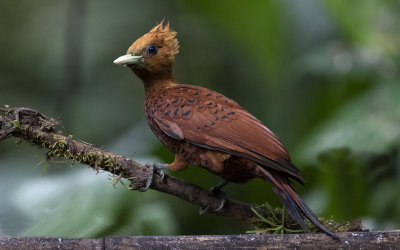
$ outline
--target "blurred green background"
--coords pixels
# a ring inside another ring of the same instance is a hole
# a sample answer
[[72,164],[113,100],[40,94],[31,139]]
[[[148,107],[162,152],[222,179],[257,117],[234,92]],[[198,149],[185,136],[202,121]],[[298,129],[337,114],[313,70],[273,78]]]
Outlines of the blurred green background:
[[[143,110],[143,85],[129,69],[113,65],[113,60],[124,53],[131,43],[165,18],[178,33],[180,52],[176,57],[175,77],[178,82],[200,85],[218,91],[235,100],[261,120],[278,135],[291,153],[293,161],[303,172],[307,184],[303,187],[297,184],[296,189],[318,215],[340,221],[361,218],[367,227],[374,229],[391,229],[400,227],[400,34],[400,1],[281,0],[259,1],[187,1],[179,0],[157,1],[107,0],[33,1],[0,0],[0,105],[31,107],[62,121],[65,133],[141,162],[171,162],[173,157],[152,134],[145,121]],[[112,235],[241,234],[251,228],[240,222],[207,214],[199,216],[197,207],[173,197],[153,191],[142,193],[129,191],[122,184],[113,189],[108,173],[98,174],[84,166],[53,160],[48,167],[44,160],[45,150],[39,150],[26,143],[16,143],[16,139],[10,139],[0,144],[0,235],[34,236],[93,237]],[[230,184],[224,189],[228,197],[257,204],[267,201],[277,206],[282,206],[268,184],[258,179],[243,185]],[[197,167],[191,166],[185,171],[172,174],[207,188],[217,183],[219,178]]]

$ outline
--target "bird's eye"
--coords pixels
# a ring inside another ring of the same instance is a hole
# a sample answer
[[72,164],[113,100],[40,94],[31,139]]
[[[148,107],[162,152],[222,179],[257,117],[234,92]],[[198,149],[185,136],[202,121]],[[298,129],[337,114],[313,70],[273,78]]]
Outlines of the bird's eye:
[[154,44],[149,44],[146,48],[146,53],[149,55],[153,56],[157,54],[158,52],[158,47]]

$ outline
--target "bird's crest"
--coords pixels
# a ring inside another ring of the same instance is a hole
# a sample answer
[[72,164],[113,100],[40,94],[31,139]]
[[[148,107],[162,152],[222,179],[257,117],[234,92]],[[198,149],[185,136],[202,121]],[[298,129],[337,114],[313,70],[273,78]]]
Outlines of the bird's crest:
[[164,25],[164,19],[147,33],[140,38],[128,49],[128,53],[143,48],[148,44],[153,43],[157,45],[160,49],[164,50],[164,54],[169,54],[173,60],[174,55],[179,52],[179,44],[176,38],[177,32],[170,29],[169,21],[166,25]]
[[177,39],[176,38],[177,32],[172,30],[170,30],[170,25],[168,21],[165,26],[163,25],[164,21],[163,19],[161,22],[152,29],[150,30],[148,34],[150,34],[155,38],[162,40],[164,44],[168,46],[170,50],[174,55],[178,53],[179,51],[179,44]]

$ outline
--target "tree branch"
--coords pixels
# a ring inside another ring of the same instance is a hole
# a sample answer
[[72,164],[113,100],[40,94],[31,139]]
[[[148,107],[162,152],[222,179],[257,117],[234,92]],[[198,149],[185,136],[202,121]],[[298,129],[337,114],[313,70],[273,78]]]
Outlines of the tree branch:
[[[130,181],[130,190],[138,190],[145,186],[149,175],[149,168],[123,156],[117,155],[95,147],[90,144],[75,139],[71,136],[66,136],[61,132],[56,130],[60,123],[54,119],[48,118],[37,111],[29,108],[12,108],[6,107],[0,109],[0,141],[10,137],[16,137],[29,142],[39,147],[49,149],[47,155],[48,159],[55,158],[64,158],[87,165],[96,170],[104,170]],[[163,180],[159,174],[155,174],[150,188],[162,192],[175,196],[194,204],[203,207],[209,206],[208,212],[245,221],[254,221],[258,218],[252,210],[252,205],[228,199],[226,199],[225,204],[222,209],[215,211],[220,205],[220,200],[210,195],[208,191],[200,187],[177,178],[166,174]],[[261,209],[255,208],[257,212],[266,217],[270,217],[271,214]]]

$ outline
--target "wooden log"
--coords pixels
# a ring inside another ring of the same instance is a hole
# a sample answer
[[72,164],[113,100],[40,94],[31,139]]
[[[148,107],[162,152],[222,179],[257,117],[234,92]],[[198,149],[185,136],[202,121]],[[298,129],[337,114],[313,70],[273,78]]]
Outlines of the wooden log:
[[339,233],[341,240],[336,240],[324,234],[290,234],[270,235],[266,234],[262,235],[253,234],[239,235],[212,235],[190,236],[150,236],[108,237],[95,239],[65,238],[0,238],[0,250],[7,249],[245,249],[351,249],[400,249],[400,230],[394,231],[354,232]]

